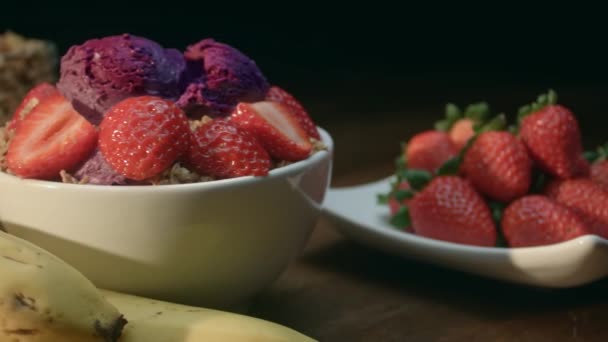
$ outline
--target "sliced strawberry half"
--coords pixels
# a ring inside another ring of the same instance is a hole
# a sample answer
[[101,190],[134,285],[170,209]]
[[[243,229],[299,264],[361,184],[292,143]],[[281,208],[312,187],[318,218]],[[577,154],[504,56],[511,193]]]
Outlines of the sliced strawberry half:
[[290,161],[297,161],[307,158],[310,154],[312,150],[312,145],[309,140],[308,136],[291,112],[290,108],[286,105],[276,102],[266,101],[251,103],[239,103],[234,112],[230,115],[230,120],[239,126],[244,130],[248,131],[256,137],[270,156],[276,159]]
[[283,89],[277,86],[272,86],[267,93],[265,100],[277,102],[281,103],[289,107],[292,111],[292,113],[310,137],[320,140],[321,138],[315,123],[301,104],[295,97]]
[[23,178],[52,179],[58,178],[61,170],[71,171],[90,154],[96,146],[97,134],[96,128],[74,110],[70,102],[58,93],[44,98],[18,124],[8,149],[6,157],[8,168],[12,173]]
[[52,95],[60,94],[55,87],[48,83],[41,83],[30,90],[25,96],[15,111],[12,118],[8,125],[8,129],[13,130],[17,127],[18,123],[26,116],[43,100]]

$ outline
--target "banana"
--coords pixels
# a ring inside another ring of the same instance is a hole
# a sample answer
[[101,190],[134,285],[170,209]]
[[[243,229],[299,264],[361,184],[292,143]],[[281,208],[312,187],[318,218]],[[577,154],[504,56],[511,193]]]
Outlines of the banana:
[[0,231],[0,341],[37,342],[211,342],[310,342],[314,340],[284,326],[251,317],[216,310],[193,307],[139,297],[96,288],[87,278],[57,257],[37,246],[10,234]]
[[48,252],[24,240],[4,232],[0,231],[0,341],[39,342],[91,342],[95,341],[114,342],[119,341],[119,337],[126,321],[116,308],[103,298],[102,294],[91,282],[75,269]]
[[129,323],[124,329],[121,342],[255,342],[310,342],[314,340],[284,326],[251,317],[216,310],[193,307],[144,298],[105,290],[101,290],[107,300],[118,308],[128,318]]

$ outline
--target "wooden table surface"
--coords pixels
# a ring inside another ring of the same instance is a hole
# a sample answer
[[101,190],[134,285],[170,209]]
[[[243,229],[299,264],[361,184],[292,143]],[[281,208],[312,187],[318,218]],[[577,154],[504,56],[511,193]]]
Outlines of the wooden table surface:
[[[363,246],[340,235],[330,221],[321,218],[304,252],[271,287],[255,298],[248,314],[285,325],[321,341],[608,341],[608,325],[604,321],[608,315],[608,279],[578,288],[554,290],[530,288],[487,279],[397,257]],[[388,115],[356,120],[331,122],[326,125],[336,141],[335,169],[331,186],[342,186],[368,182],[388,175],[392,170],[392,160],[398,148],[398,141],[429,123],[422,109],[415,117]],[[587,140],[595,142],[602,138],[596,135],[586,135]]]

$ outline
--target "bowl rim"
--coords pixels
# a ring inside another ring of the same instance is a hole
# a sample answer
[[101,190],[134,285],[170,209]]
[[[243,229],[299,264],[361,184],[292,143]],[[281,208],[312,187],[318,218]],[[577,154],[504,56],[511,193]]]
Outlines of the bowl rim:
[[148,185],[119,185],[115,186],[92,184],[75,184],[33,179],[24,179],[4,172],[0,172],[0,182],[17,182],[24,186],[39,188],[76,191],[124,192],[137,192],[145,193],[149,192],[180,191],[207,190],[224,186],[228,187],[232,187],[254,183],[262,183],[274,179],[287,177],[300,172],[315,165],[328,158],[333,158],[334,143],[330,134],[324,129],[317,126],[322,141],[325,145],[326,149],[318,151],[306,159],[295,162],[291,164],[270,170],[268,176],[246,176],[202,182],[178,184]]

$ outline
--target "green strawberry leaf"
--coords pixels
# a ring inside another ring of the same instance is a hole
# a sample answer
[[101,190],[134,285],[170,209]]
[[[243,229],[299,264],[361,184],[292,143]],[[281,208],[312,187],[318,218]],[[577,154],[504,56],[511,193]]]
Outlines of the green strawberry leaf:
[[603,145],[598,147],[597,151],[598,155],[598,160],[607,160],[608,158],[608,142],[607,142]]
[[444,119],[437,121],[434,126],[435,130],[446,132],[450,130],[450,129],[456,121],[462,118],[462,113],[458,106],[452,103],[447,103],[445,109],[445,115]]
[[441,165],[437,171],[437,175],[441,176],[446,175],[457,175],[459,171],[461,163],[462,163],[462,157],[460,154],[456,156],[447,160],[442,166]]
[[463,117],[461,111],[458,106],[452,103],[447,103],[445,109],[445,116],[447,120],[454,122],[459,119]]
[[558,100],[557,93],[553,89],[549,89],[547,93],[542,94],[537,97],[536,101],[530,104],[525,105],[519,108],[518,113],[518,122],[520,123],[526,116],[539,110],[546,106],[556,104]]
[[406,169],[399,172],[399,177],[407,181],[411,188],[417,191],[421,190],[432,178],[432,174],[426,170],[410,169]]
[[497,225],[501,222],[503,212],[506,206],[504,203],[493,201],[489,201],[488,205],[489,205],[492,215],[493,219]]
[[400,202],[401,202],[406,199],[410,199],[414,196],[414,192],[410,190],[397,190],[394,195],[396,199]]
[[390,196],[389,194],[377,194],[377,203],[381,205],[384,205],[388,203]]
[[404,228],[410,227],[411,223],[411,221],[409,213],[407,206],[401,206],[399,210],[396,214],[392,216],[390,220],[390,224],[397,228],[403,229]]
[[542,194],[543,192],[545,187],[550,179],[548,175],[541,171],[536,169],[534,169],[532,173],[532,181],[529,193]]
[[507,126],[507,131],[512,134],[515,135],[517,135],[519,133],[519,129],[517,125],[512,125],[514,124]]
[[501,222],[503,214],[507,204],[495,201],[488,201],[488,205],[490,209],[492,216],[494,222],[497,228],[497,240],[495,246],[498,247],[507,247],[508,245],[502,231],[501,226]]
[[406,160],[404,155],[402,152],[395,160],[395,166],[396,170],[401,170],[406,168],[407,166]]
[[588,162],[593,163],[599,161],[607,160],[608,158],[608,142],[603,145],[598,146],[596,150],[594,151],[584,151],[583,156]]
[[476,123],[481,123],[485,121],[489,115],[490,111],[488,103],[484,102],[479,102],[468,105],[465,111],[464,117],[468,118],[472,120]]
[[585,151],[583,154],[584,159],[591,163],[595,162],[595,161],[600,159],[600,155],[598,152],[594,151]]
[[434,124],[434,128],[439,131],[447,132],[451,127],[453,123],[449,121],[446,119],[438,121]]
[[506,116],[504,113],[500,113],[495,117],[491,120],[485,124],[481,125],[477,125],[474,128],[475,133],[478,134],[489,131],[500,131],[504,130],[507,124]]

